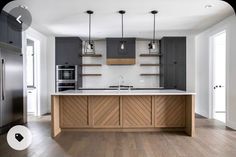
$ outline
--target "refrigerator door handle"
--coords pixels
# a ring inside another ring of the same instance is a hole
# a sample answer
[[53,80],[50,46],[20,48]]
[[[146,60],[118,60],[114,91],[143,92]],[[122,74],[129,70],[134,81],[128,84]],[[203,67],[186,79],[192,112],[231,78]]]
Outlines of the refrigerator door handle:
[[2,84],[1,88],[2,86],[1,90],[2,96],[2,100],[5,100],[5,60],[3,59],[1,60],[2,66],[2,71],[1,69],[2,75],[2,80],[1,78],[2,83],[0,84]]

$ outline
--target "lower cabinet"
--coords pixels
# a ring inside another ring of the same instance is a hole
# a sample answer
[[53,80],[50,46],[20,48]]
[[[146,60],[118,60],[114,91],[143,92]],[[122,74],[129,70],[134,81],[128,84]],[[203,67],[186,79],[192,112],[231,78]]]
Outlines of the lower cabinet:
[[114,128],[121,127],[121,121],[120,116],[121,112],[120,107],[120,101],[119,97],[115,96],[91,96],[90,98],[89,96],[89,101],[91,112],[91,117],[90,115],[92,121],[91,124],[93,127],[104,128]]
[[185,127],[185,96],[155,96],[154,100],[155,102],[155,127],[161,128],[162,127]]
[[109,128],[119,129],[124,128],[124,129],[131,128],[169,128],[173,127],[180,128],[184,128],[186,125],[185,119],[186,117],[186,96],[60,96],[60,128],[98,128],[102,129]]
[[87,96],[64,96],[60,97],[60,111],[61,117],[60,122],[61,128],[79,128],[88,127],[89,125],[89,118],[88,102],[87,104],[88,99]]
[[152,127],[153,121],[152,114],[153,116],[152,109],[152,101],[151,96],[124,96],[122,97],[123,115],[123,127],[139,127],[137,128],[146,127]]

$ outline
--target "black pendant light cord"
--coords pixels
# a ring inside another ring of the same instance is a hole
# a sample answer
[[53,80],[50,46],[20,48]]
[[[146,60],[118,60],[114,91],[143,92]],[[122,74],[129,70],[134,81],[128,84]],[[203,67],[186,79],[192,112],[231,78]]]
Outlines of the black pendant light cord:
[[124,37],[123,33],[124,35],[123,31],[124,33],[123,28],[123,13],[122,16],[122,42],[123,40],[123,35]]
[[123,42],[124,41],[123,37],[124,39],[124,30],[123,26],[124,28],[123,24],[124,26],[123,22],[124,24],[123,17],[124,13],[125,15],[125,11],[124,10],[120,10],[119,12],[121,15],[121,19],[122,31],[121,29],[122,33],[122,37],[121,41]]
[[154,15],[154,27],[153,31],[154,29],[153,36],[153,43],[155,43],[155,25],[156,21],[155,14]]
[[156,14],[159,12],[157,10],[154,10],[150,12],[154,15],[154,24],[153,28],[154,26],[153,31],[153,43],[155,43],[155,41],[156,35],[155,37],[156,33],[155,30],[156,32]]
[[89,14],[89,44],[91,44],[91,40],[90,42],[91,38],[91,14]]
[[89,13],[89,44],[91,44],[91,16],[94,12],[90,10],[85,11],[87,12],[88,15]]

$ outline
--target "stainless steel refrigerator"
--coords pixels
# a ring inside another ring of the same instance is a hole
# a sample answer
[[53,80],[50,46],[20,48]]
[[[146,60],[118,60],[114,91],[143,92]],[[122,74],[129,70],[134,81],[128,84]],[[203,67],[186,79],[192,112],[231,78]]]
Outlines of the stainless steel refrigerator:
[[21,123],[23,120],[23,58],[21,52],[12,50],[8,48],[0,47],[0,133],[6,132],[13,125]]

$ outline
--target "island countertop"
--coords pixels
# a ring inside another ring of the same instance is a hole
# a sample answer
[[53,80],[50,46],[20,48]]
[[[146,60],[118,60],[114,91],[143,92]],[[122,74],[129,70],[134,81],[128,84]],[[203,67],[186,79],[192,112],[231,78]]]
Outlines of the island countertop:
[[193,92],[188,91],[174,90],[165,89],[163,90],[71,90],[60,92],[53,93],[50,95],[55,96],[65,96],[69,95],[86,96],[94,96],[98,95],[103,96],[107,96],[112,95],[110,96],[119,95],[155,95],[195,95],[195,93]]

